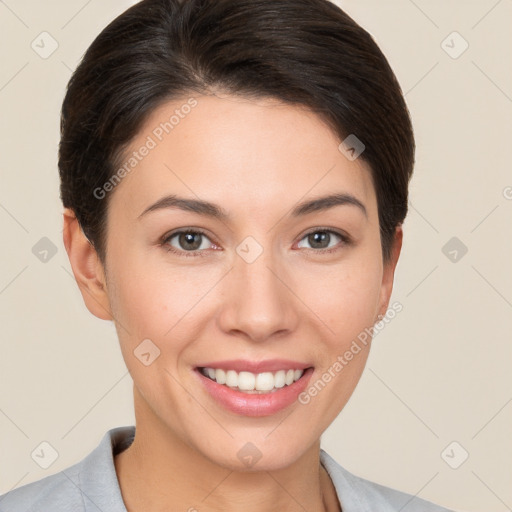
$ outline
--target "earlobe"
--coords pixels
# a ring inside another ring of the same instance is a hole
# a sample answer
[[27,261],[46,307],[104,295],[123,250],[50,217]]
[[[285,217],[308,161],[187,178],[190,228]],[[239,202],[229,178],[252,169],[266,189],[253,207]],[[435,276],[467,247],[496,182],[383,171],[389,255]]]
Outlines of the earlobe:
[[75,215],[72,209],[66,208],[63,213],[63,241],[76,280],[82,295],[85,305],[91,313],[99,318],[106,320],[112,320],[113,318],[108,297],[104,270],[103,266],[95,249],[83,232]]
[[402,247],[403,235],[402,225],[400,223],[396,228],[389,261],[384,264],[383,271],[383,275],[381,289],[381,296],[378,313],[385,316],[389,303],[392,292],[394,280],[394,274],[398,261]]

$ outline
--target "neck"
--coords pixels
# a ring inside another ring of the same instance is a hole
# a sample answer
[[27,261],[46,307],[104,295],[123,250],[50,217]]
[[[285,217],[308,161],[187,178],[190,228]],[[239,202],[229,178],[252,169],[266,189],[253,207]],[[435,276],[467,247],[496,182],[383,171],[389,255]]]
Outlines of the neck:
[[286,512],[304,511],[317,512],[339,512],[340,508],[334,487],[326,471],[320,463],[320,441],[316,442],[291,466],[277,470],[247,471],[234,471],[216,464],[179,438],[169,429],[154,417],[136,413],[136,435],[130,447],[115,456],[114,462],[124,502],[128,512],[163,512],[171,509],[192,512],[240,511],[251,512],[261,512],[279,510]]

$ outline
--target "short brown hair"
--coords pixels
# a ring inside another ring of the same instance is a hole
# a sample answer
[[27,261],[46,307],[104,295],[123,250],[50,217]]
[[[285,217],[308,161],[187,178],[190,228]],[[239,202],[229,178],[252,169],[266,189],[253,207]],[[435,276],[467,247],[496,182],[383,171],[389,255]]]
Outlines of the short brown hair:
[[69,82],[62,109],[59,164],[62,203],[74,211],[83,230],[103,261],[105,257],[106,211],[108,200],[97,199],[93,191],[114,176],[121,154],[153,110],[164,102],[193,93],[206,94],[214,88],[238,95],[275,98],[287,103],[306,106],[319,114],[342,140],[353,134],[366,146],[360,158],[369,164],[377,197],[383,260],[388,261],[396,227],[404,221],[408,207],[408,185],[413,172],[415,145],[409,113],[398,82],[387,60],[371,36],[341,9],[327,0],[144,0],[127,10],[108,25],[91,44]]

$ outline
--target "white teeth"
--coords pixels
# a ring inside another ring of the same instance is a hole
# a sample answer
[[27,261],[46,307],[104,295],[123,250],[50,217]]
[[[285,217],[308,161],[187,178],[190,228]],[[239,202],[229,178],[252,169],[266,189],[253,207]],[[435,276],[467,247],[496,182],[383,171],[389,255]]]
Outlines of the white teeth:
[[225,384],[230,387],[237,387],[238,385],[238,374],[234,371],[229,369],[226,373],[226,380]]
[[256,377],[256,382],[255,389],[262,391],[269,391],[274,388],[274,375],[268,371],[263,373],[259,373]]
[[247,372],[240,372],[238,375],[238,386],[240,390],[249,391],[255,389],[256,379],[253,373]]
[[276,372],[264,372],[257,374],[245,371],[238,373],[233,370],[225,371],[221,369],[207,368],[201,368],[202,374],[219,383],[232,388],[236,388],[240,391],[250,393],[259,393],[272,392],[287,385],[290,385],[302,377],[304,370],[297,370],[292,369],[286,370],[280,370]]
[[286,371],[282,370],[277,372],[276,373],[274,377],[274,386],[277,388],[281,388],[285,386],[285,381]]
[[210,377],[213,379],[211,380],[215,380],[220,384],[225,384],[226,382],[226,373],[222,370],[214,370],[210,368],[207,368],[207,370],[212,370],[213,374],[214,372],[214,377]]

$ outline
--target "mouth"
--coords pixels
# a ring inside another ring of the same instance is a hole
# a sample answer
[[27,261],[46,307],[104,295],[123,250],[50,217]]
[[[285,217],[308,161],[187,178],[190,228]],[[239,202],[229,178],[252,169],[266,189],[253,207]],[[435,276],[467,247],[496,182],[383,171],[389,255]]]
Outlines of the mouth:
[[244,416],[268,416],[276,413],[292,405],[297,399],[299,394],[306,388],[314,370],[314,366],[288,361],[276,361],[261,363],[250,363],[242,361],[232,361],[219,363],[210,363],[195,367],[194,372],[198,377],[203,387],[216,404],[229,411]]
[[236,372],[235,370],[226,370],[218,368],[206,367],[198,367],[198,371],[203,375],[218,384],[223,385],[233,390],[249,394],[261,394],[274,393],[280,389],[291,385],[302,377],[305,370],[292,368],[273,372],[267,372],[255,373],[247,371]]

